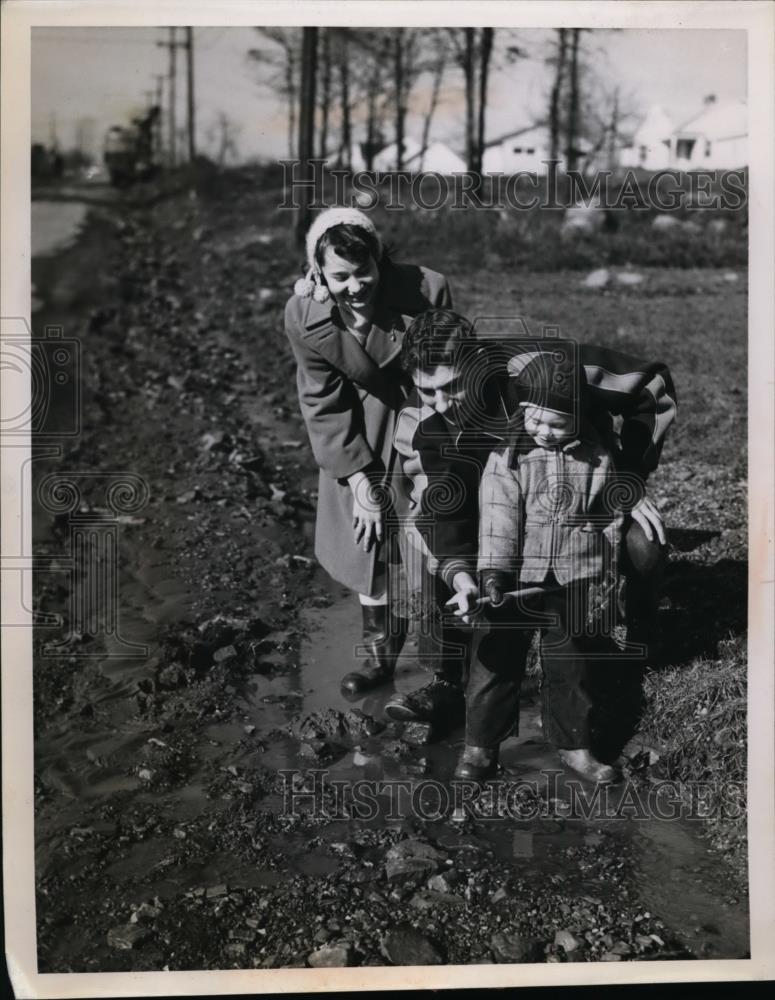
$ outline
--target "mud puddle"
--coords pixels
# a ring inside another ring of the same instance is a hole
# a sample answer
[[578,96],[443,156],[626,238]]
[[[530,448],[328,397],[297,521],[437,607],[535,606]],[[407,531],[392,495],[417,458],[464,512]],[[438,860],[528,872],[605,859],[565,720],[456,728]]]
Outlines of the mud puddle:
[[[708,849],[700,834],[697,820],[664,818],[664,802],[643,785],[635,789],[629,782],[606,790],[597,799],[594,787],[564,772],[555,752],[542,735],[539,700],[534,692],[523,707],[519,735],[508,740],[502,746],[500,778],[512,787],[537,788],[544,805],[523,804],[522,814],[548,811],[550,815],[526,819],[485,816],[460,823],[462,843],[471,831],[525,877],[571,889],[593,902],[623,896],[648,916],[656,915],[695,958],[741,958],[749,953],[749,927],[746,901],[738,898],[722,861]],[[416,657],[416,643],[409,637],[393,682],[355,702],[346,701],[339,690],[338,679],[351,668],[345,653],[358,647],[358,608],[353,598],[335,597],[329,608],[308,610],[303,616],[307,636],[300,649],[301,686],[305,693],[303,709],[312,711],[332,707],[345,711],[352,705],[390,725],[382,707],[393,690],[410,691],[428,680]],[[409,819],[418,800],[413,794],[423,783],[449,783],[464,741],[462,728],[434,744],[417,748],[414,757],[423,759],[424,774],[407,779],[407,771],[378,751],[349,755],[331,768],[332,779],[409,782],[413,788],[406,795],[383,797],[378,824]],[[580,857],[591,848],[602,857],[602,865]],[[449,831],[449,824],[431,825],[428,833]],[[612,869],[623,874],[623,881],[609,877]]]

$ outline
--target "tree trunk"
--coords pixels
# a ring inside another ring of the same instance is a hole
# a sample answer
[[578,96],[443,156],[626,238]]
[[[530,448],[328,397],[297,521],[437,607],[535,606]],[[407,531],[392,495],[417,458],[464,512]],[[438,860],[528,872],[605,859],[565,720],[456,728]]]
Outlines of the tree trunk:
[[325,27],[322,31],[322,63],[321,100],[320,104],[321,114],[319,145],[319,154],[321,159],[325,159],[328,151],[328,131],[331,91],[331,57],[330,30]]
[[465,45],[463,57],[463,67],[465,79],[466,97],[466,161],[468,170],[475,170],[474,161],[475,157],[474,144],[475,94],[474,52],[475,48],[475,28],[465,28]]
[[575,28],[572,31],[571,52],[569,105],[567,129],[566,156],[568,170],[575,170],[577,165],[576,144],[577,139],[579,96],[578,58],[579,40],[581,29]]
[[[301,85],[298,144],[300,175],[308,180],[314,176],[311,161],[314,156],[314,138],[317,47],[317,27],[303,27],[302,44]],[[313,199],[313,193],[308,186],[302,185],[299,195],[300,199],[295,232],[297,245],[302,248],[310,220],[310,204]]]
[[286,85],[288,104],[288,125],[289,129],[288,136],[289,158],[293,159],[295,150],[296,136],[297,127],[296,122],[296,85],[295,81],[296,73],[296,61],[292,51],[289,47],[286,51]]
[[420,170],[424,169],[424,158],[428,147],[432,122],[439,99],[442,81],[446,64],[446,54],[443,50],[434,66],[432,88],[428,110],[424,118],[420,157]]
[[474,170],[481,175],[485,140],[486,108],[489,65],[494,39],[494,28],[483,28],[481,36],[479,89],[478,130],[475,153],[475,163]]
[[550,156],[552,160],[557,160],[560,146],[560,123],[559,116],[561,92],[564,80],[567,51],[567,29],[561,27],[558,31],[558,49],[555,76],[551,92],[550,105]]
[[404,123],[405,116],[404,99],[403,35],[404,28],[395,28],[394,33],[394,80],[396,105],[395,110],[396,115],[395,120],[396,171],[401,171],[403,167]]
[[347,169],[351,169],[351,128],[349,82],[349,56],[347,36],[343,33],[340,52],[340,62],[339,66],[340,72],[342,126],[341,139],[341,157],[342,163]]
[[616,167],[616,143],[618,134],[619,122],[619,88],[617,87],[614,91],[609,127],[608,144],[608,166],[611,171]]

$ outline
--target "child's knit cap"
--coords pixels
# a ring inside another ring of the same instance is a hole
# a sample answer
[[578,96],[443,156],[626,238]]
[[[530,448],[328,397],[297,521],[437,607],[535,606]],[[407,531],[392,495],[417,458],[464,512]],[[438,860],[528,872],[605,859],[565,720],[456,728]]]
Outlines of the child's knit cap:
[[508,365],[509,372],[516,380],[520,402],[579,417],[581,398],[586,382],[583,367],[576,362],[575,344],[558,340],[550,343],[543,349],[521,353],[512,358]]

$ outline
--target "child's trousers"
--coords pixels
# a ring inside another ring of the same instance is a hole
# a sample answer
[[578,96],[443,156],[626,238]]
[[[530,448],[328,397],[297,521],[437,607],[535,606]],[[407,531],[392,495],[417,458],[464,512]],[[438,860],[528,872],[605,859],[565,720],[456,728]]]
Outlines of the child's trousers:
[[[543,619],[543,624],[531,623],[531,614],[521,614],[512,606],[488,611],[488,622],[475,630],[466,706],[466,743],[474,746],[495,747],[514,731],[518,721],[520,690],[532,635],[536,627],[541,627],[542,708],[544,735],[559,749],[591,749],[604,712],[604,692],[600,681],[608,671],[599,669],[604,664],[612,664],[617,651],[613,640],[587,627],[587,583],[582,581],[549,592],[525,606]],[[546,586],[558,585],[551,578]]]

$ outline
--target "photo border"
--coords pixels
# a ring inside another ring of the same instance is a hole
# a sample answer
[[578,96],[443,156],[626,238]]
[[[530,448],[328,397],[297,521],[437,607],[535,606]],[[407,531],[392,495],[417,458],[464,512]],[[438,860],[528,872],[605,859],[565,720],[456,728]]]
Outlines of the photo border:
[[[430,968],[386,967],[357,968],[40,974],[36,971],[32,707],[32,630],[27,628],[2,629],[4,907],[8,971],[18,997],[68,997],[189,995],[551,985],[739,981],[767,979],[775,975],[775,841],[773,707],[775,696],[773,628],[775,599],[773,485],[775,412],[773,386],[775,179],[772,124],[775,117],[775,6],[755,0],[658,2],[651,0],[571,2],[560,0],[442,4],[408,0],[310,2],[306,0],[174,0],[115,0],[9,0],[2,6],[2,271],[0,316],[30,318],[30,28],[40,26],[195,26],[339,24],[370,26],[396,24],[419,26],[481,24],[522,27],[723,28],[748,31],[748,90],[750,157],[748,386],[749,390],[749,591],[748,796],[751,959],[511,965],[448,965]],[[21,496],[29,496],[30,440],[2,445],[2,553],[15,554],[22,527],[29,538],[31,511],[22,507]],[[31,608],[31,573],[3,573],[2,621]],[[19,412],[28,399],[4,393],[3,413]]]

